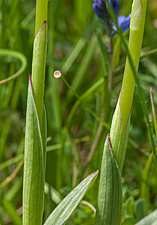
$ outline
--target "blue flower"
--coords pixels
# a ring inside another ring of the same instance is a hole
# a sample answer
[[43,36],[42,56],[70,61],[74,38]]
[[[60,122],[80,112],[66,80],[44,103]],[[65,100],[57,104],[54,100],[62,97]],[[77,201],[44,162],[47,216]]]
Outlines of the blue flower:
[[[106,31],[111,38],[112,36],[112,34],[111,34],[113,30],[116,31],[117,31],[115,24],[112,21],[109,12],[108,8],[107,3],[104,2],[104,0],[94,0],[93,5],[92,5],[94,10],[96,14],[102,21],[105,26],[106,30]],[[122,32],[124,32],[128,30],[130,25],[131,13],[128,17],[122,16],[118,16],[120,6],[119,1],[115,0],[108,0],[109,4],[111,5],[113,9],[115,14],[117,17],[118,26],[122,29]]]
[[[128,17],[122,16],[124,15],[118,16],[117,20],[118,24],[118,25],[122,30],[124,32],[128,30],[130,26],[131,15],[130,13]],[[117,29],[115,25],[112,26],[113,30],[117,31]]]

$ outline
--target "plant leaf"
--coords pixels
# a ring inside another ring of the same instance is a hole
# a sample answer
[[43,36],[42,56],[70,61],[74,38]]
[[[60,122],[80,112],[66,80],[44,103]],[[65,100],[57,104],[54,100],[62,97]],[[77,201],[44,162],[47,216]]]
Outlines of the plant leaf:
[[152,112],[154,121],[154,125],[156,136],[157,138],[157,125],[156,116],[154,103],[153,98],[152,88],[150,88],[150,96],[151,100]]
[[96,34],[96,35],[98,43],[102,56],[102,62],[105,76],[106,74],[109,79],[110,64],[109,63],[110,58],[109,60],[109,53],[106,46],[104,44],[102,40],[102,38],[101,38],[99,33]]
[[47,121],[46,112],[45,105],[43,105],[43,113],[42,118],[43,116],[42,121],[42,129],[41,133],[43,148],[43,154],[45,166],[46,168],[46,154],[47,140]]
[[96,225],[119,225],[121,224],[122,212],[122,188],[120,171],[117,163],[114,157],[112,152],[110,139],[108,134],[106,139],[105,144],[102,161],[100,179],[98,198],[98,204],[96,216]]
[[114,70],[119,63],[120,59],[121,44],[121,39],[118,37],[115,43],[113,53],[113,61],[112,64]]
[[24,165],[24,174],[23,197],[23,224],[27,225],[36,224],[41,224],[42,222],[43,213],[44,195],[45,170],[45,149],[43,151],[43,147],[45,148],[45,140],[46,131],[45,119],[46,117],[43,109],[43,123],[42,121],[43,130],[41,133],[40,129],[39,120],[34,100],[31,79],[31,75],[29,79],[28,96],[27,105],[26,128],[25,142]]
[[20,215],[19,216],[15,208],[15,206],[10,202],[12,201],[9,201],[6,197],[2,195],[2,205],[5,209],[11,219],[13,223],[14,224],[19,225],[23,224],[22,223]]
[[122,172],[122,170],[124,162],[126,150],[128,139],[129,128],[130,122],[130,118],[131,112],[130,110],[130,114],[128,118],[128,119],[125,124],[121,122],[123,121],[123,120],[120,107],[120,97],[119,99],[113,116],[112,121],[110,132],[110,137],[112,145],[112,149],[114,156],[116,159],[121,172]]
[[135,204],[135,210],[134,208],[135,212],[135,213],[137,220],[139,220],[143,218],[147,215],[146,212],[146,203],[144,199],[138,199]]
[[88,176],[79,184],[67,195],[55,209],[50,215],[44,224],[45,225],[61,225],[65,224],[67,220],[75,209],[85,194],[89,189],[93,183],[96,179],[98,174],[98,170]]
[[157,209],[151,213],[147,216],[145,217],[137,223],[134,225],[157,225]]
[[145,164],[145,165],[142,178],[141,187],[141,198],[143,198],[146,202],[146,203],[147,209],[146,207],[147,213],[150,207],[150,188],[149,184],[148,180],[149,182],[151,168],[153,161],[154,152],[153,151],[147,160]]

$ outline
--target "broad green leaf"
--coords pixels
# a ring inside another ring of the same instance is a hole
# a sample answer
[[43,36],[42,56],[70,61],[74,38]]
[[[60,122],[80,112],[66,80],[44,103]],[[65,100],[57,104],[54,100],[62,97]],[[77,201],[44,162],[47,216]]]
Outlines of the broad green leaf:
[[97,175],[98,175],[98,171],[95,172],[91,174],[87,177],[70,192],[61,202],[50,215],[46,221],[44,225],[61,225],[65,224],[68,219],[79,203],[91,186],[96,179]]
[[134,225],[157,225],[157,209],[151,213],[147,216],[145,217],[137,223]]
[[121,224],[122,212],[122,188],[120,171],[117,163],[113,155],[109,135],[108,135],[106,139],[104,149],[101,168],[100,180],[98,198],[98,204],[96,216],[96,225],[119,225]]
[[143,217],[147,215],[146,212],[146,204],[145,200],[141,199],[140,198],[137,202],[136,200],[135,207],[135,213],[137,220],[139,220],[143,218]]
[[[24,163],[24,174],[23,197],[23,224],[28,225],[38,224],[38,225],[42,224],[43,209],[44,199],[44,192],[45,170],[45,152],[46,150],[42,148],[47,146],[45,145],[46,130],[45,119],[46,117],[43,109],[43,120],[42,125],[43,129],[41,133],[40,128],[38,116],[35,103],[34,101],[32,88],[31,77],[30,77],[29,81],[28,94],[27,105],[26,128],[25,142]],[[42,137],[41,135],[42,132]]]

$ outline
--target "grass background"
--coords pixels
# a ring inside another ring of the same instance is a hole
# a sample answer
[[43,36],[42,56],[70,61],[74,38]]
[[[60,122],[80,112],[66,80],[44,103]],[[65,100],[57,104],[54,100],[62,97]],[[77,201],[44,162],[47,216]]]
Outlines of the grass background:
[[[48,34],[48,50],[46,72],[45,95],[45,102],[47,113],[48,137],[51,137],[48,143],[44,220],[61,200],[65,196],[88,174],[100,168],[104,141],[108,132],[114,110],[118,97],[121,85],[123,70],[114,69],[113,88],[109,99],[106,90],[108,79],[104,79],[106,76],[105,69],[109,64],[108,57],[101,54],[99,38],[108,46],[108,40],[104,28],[95,16],[92,6],[92,0],[66,0],[49,0]],[[32,50],[34,35],[35,9],[35,1],[31,0],[0,0],[0,49],[9,49],[23,53],[27,59],[27,66],[24,72],[16,79],[6,84],[0,85],[0,200],[0,224],[21,224],[22,186],[24,133],[25,129],[25,118],[28,82],[28,75],[31,71]],[[157,177],[155,165],[152,160],[147,179],[147,190],[143,194],[143,172],[151,150],[143,113],[139,101],[139,96],[135,90],[135,95],[126,158],[122,176],[124,199],[124,217],[137,221],[147,213],[157,207]],[[150,122],[153,128],[153,123],[149,93],[150,85],[153,89],[154,104],[157,105],[157,65],[156,60],[157,54],[141,59],[139,68],[140,80],[145,93],[145,102],[148,106]],[[157,48],[157,4],[156,0],[149,0],[148,7],[142,53]],[[90,207],[84,204],[80,204],[67,224],[94,224],[94,214]],[[0,56],[0,80],[7,78],[16,72],[21,66],[20,61],[10,56]],[[85,197],[86,201],[96,207],[96,202],[99,178]],[[130,12],[132,1],[121,1],[120,13],[127,16]],[[61,79],[54,79],[53,74],[58,68],[75,92],[75,95]],[[118,66],[122,65],[125,61],[126,56],[122,47]],[[87,157],[92,148],[94,154],[87,165]],[[85,96],[80,105],[76,94]],[[137,213],[139,203],[144,209],[141,214]],[[99,117],[106,123],[100,126]],[[145,201],[148,206],[145,211]],[[142,196],[144,201],[139,200]]]

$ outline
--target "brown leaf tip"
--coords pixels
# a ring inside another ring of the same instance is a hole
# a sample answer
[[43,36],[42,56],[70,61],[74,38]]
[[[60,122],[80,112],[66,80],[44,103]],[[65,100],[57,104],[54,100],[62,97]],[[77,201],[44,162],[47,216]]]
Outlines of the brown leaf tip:
[[108,132],[106,139],[107,140],[108,140],[111,150],[112,148],[111,139],[110,138],[110,134]]

